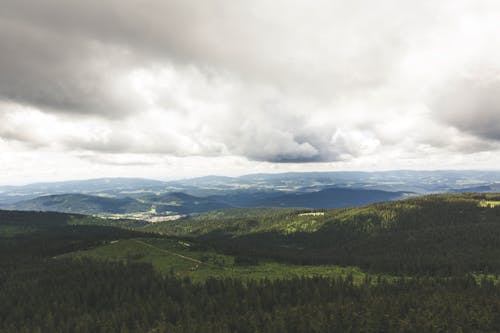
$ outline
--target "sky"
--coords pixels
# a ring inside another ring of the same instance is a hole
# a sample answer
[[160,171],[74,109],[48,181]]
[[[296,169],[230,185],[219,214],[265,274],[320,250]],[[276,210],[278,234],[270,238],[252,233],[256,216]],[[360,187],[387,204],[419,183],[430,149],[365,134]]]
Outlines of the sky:
[[85,0],[0,0],[0,184],[20,184],[32,182],[105,177],[142,177],[168,180],[213,174],[230,176],[261,172],[416,169],[500,169],[500,3],[496,0],[411,0],[351,1],[321,0],[205,0]]

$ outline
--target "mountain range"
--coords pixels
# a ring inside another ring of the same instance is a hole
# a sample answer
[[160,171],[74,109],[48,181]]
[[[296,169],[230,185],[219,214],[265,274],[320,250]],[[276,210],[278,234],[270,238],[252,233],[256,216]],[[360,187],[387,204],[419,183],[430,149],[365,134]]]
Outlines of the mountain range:
[[143,214],[137,218],[150,218],[155,216],[184,215],[215,210],[240,207],[293,207],[316,208],[334,208],[361,205],[376,202],[400,199],[410,194],[402,192],[391,192],[376,190],[350,189],[341,189],[331,188],[318,191],[306,193],[278,194],[265,198],[253,195],[247,197],[240,195],[235,200],[234,196],[198,197],[178,192],[156,195],[149,195],[136,198],[127,197],[123,198],[114,198],[82,194],[67,194],[43,196],[2,206],[3,209],[32,211],[49,211],[98,215],[118,215]]
[[127,214],[142,213],[136,217],[153,216],[185,215],[193,213],[236,207],[272,207],[339,208],[399,199],[410,196],[436,193],[491,192],[500,191],[500,172],[494,171],[386,171],[382,172],[317,172],[270,174],[254,174],[237,177],[211,176],[172,181],[164,181],[134,178],[107,178],[47,183],[39,183],[20,186],[0,186],[0,207],[5,209],[66,212],[98,215]]

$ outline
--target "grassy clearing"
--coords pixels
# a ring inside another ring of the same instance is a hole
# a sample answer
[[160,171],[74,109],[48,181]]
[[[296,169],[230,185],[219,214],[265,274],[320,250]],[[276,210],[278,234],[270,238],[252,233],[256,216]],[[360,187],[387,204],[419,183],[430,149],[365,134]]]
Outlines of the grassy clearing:
[[310,212],[306,213],[299,213],[298,216],[324,216],[325,214],[325,212]]
[[479,202],[479,206],[485,208],[493,208],[497,206],[500,206],[500,201],[494,201],[482,200],[480,201]]
[[249,279],[287,279],[297,277],[336,277],[341,276],[346,277],[351,275],[356,283],[361,283],[365,277],[367,275],[359,269],[354,267],[343,267],[330,265],[318,266],[307,266],[289,265],[273,262],[262,262],[257,265],[245,266],[230,265],[220,268],[212,268],[208,270],[199,270],[195,271],[190,275],[193,280],[203,280],[209,277],[225,277]]
[[[100,260],[143,262],[151,263],[157,269],[161,272],[166,274],[172,271],[177,272],[188,272],[195,269],[196,263],[179,257],[174,255],[170,255],[157,249],[143,245],[148,240],[142,239],[130,239],[128,240],[121,240],[112,242],[108,244],[87,250],[72,252],[58,257],[65,258],[69,257],[73,258],[88,257]],[[170,245],[165,242],[164,247],[175,248],[175,243],[169,240]]]
[[[256,265],[245,266],[237,265],[234,257],[211,252],[192,251],[189,243],[166,239],[142,239],[117,240],[108,244],[87,250],[68,253],[57,258],[74,258],[89,257],[100,260],[143,262],[151,263],[158,271],[164,274],[174,274],[179,277],[189,276],[194,281],[202,281],[210,277],[226,277],[246,279],[286,279],[296,277],[336,277],[341,276],[346,277],[351,275],[356,283],[361,283],[368,274],[355,267],[344,267],[332,265],[306,266],[282,264],[270,261],[263,261]],[[389,275],[384,277],[391,278]]]

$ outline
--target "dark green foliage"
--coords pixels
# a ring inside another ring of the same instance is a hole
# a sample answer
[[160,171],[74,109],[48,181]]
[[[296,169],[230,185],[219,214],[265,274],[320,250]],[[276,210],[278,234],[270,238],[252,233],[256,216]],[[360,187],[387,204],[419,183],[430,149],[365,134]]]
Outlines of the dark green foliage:
[[100,245],[113,240],[136,237],[151,237],[156,235],[108,226],[88,225],[74,225],[70,224],[82,220],[88,222],[85,216],[71,214],[44,212],[30,212],[0,211],[0,231],[5,227],[15,227],[21,231],[15,235],[4,235],[0,232],[0,263],[5,266],[18,264],[27,261],[49,258],[65,253]]
[[248,281],[245,285],[238,279],[210,279],[198,285],[186,280],[160,276],[148,265],[94,262],[89,260],[77,261],[53,260],[39,263],[35,262],[28,268],[21,270],[1,270],[0,289],[0,332],[107,332],[346,332],[459,332],[492,332],[500,330],[500,322],[498,318],[500,289],[486,280],[480,285],[471,277],[448,279],[410,279],[389,283],[383,280],[375,285],[368,282],[359,286],[354,286],[351,279],[305,279]]
[[247,266],[258,265],[258,258],[254,257],[246,256],[236,256],[234,260],[235,265],[242,266]]
[[56,226],[65,225],[69,223],[72,218],[82,218],[85,216],[73,214],[68,214],[52,212],[30,212],[12,211],[0,210],[0,225],[13,225],[17,226],[22,225],[47,226]]
[[268,207],[253,207],[251,208],[233,208],[218,210],[209,211],[209,212],[191,214],[189,218],[191,220],[203,221],[204,220],[226,219],[249,218],[262,218],[293,213],[298,213],[304,211],[312,211],[309,209],[305,210],[296,208]]
[[[120,219],[107,219],[79,214],[75,214],[54,212],[14,211],[0,210],[0,227],[5,226],[19,227],[24,226],[30,226],[36,228],[50,227],[68,225],[95,225],[121,227],[141,227],[147,225],[148,223],[140,220]],[[2,236],[1,229],[0,230],[0,237]]]

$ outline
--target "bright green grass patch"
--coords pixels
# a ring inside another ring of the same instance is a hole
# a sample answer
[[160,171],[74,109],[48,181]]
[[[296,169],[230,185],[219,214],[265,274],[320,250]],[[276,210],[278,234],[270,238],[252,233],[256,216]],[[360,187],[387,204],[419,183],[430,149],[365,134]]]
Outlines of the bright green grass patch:
[[[263,261],[255,265],[246,266],[236,265],[234,257],[220,254],[210,251],[206,252],[190,250],[191,245],[186,242],[181,242],[169,239],[131,239],[115,241],[92,249],[67,253],[57,258],[75,258],[88,257],[100,260],[125,261],[151,263],[155,269],[164,274],[173,274],[179,277],[189,276],[193,281],[202,281],[210,277],[223,278],[228,277],[246,279],[285,279],[297,277],[345,277],[352,276],[355,283],[360,283],[367,277],[366,273],[355,267],[344,267],[331,265],[306,266],[285,264],[269,261]],[[392,277],[384,275],[385,278],[391,279]],[[375,282],[376,276],[371,276]]]
[[493,201],[483,200],[479,201],[479,207],[489,208],[493,208],[497,206],[500,206],[500,201]]
[[488,281],[492,281],[494,285],[499,285],[500,283],[500,276],[497,274],[492,274],[476,273],[476,272],[471,274],[474,279],[475,279],[476,283],[480,284],[484,281],[486,280]]
[[309,212],[305,213],[299,213],[298,216],[324,216],[325,214],[325,212]]
[[317,277],[337,277],[341,276],[345,277],[352,276],[355,283],[359,284],[365,279],[366,274],[359,269],[354,267],[343,267],[331,265],[317,266],[310,266],[290,265],[273,262],[262,262],[257,265],[245,266],[239,266],[235,265],[216,268],[203,269],[194,271],[190,276],[195,281],[203,280],[209,277],[225,278],[225,277],[249,279],[287,279],[297,277],[304,277],[308,278]]

